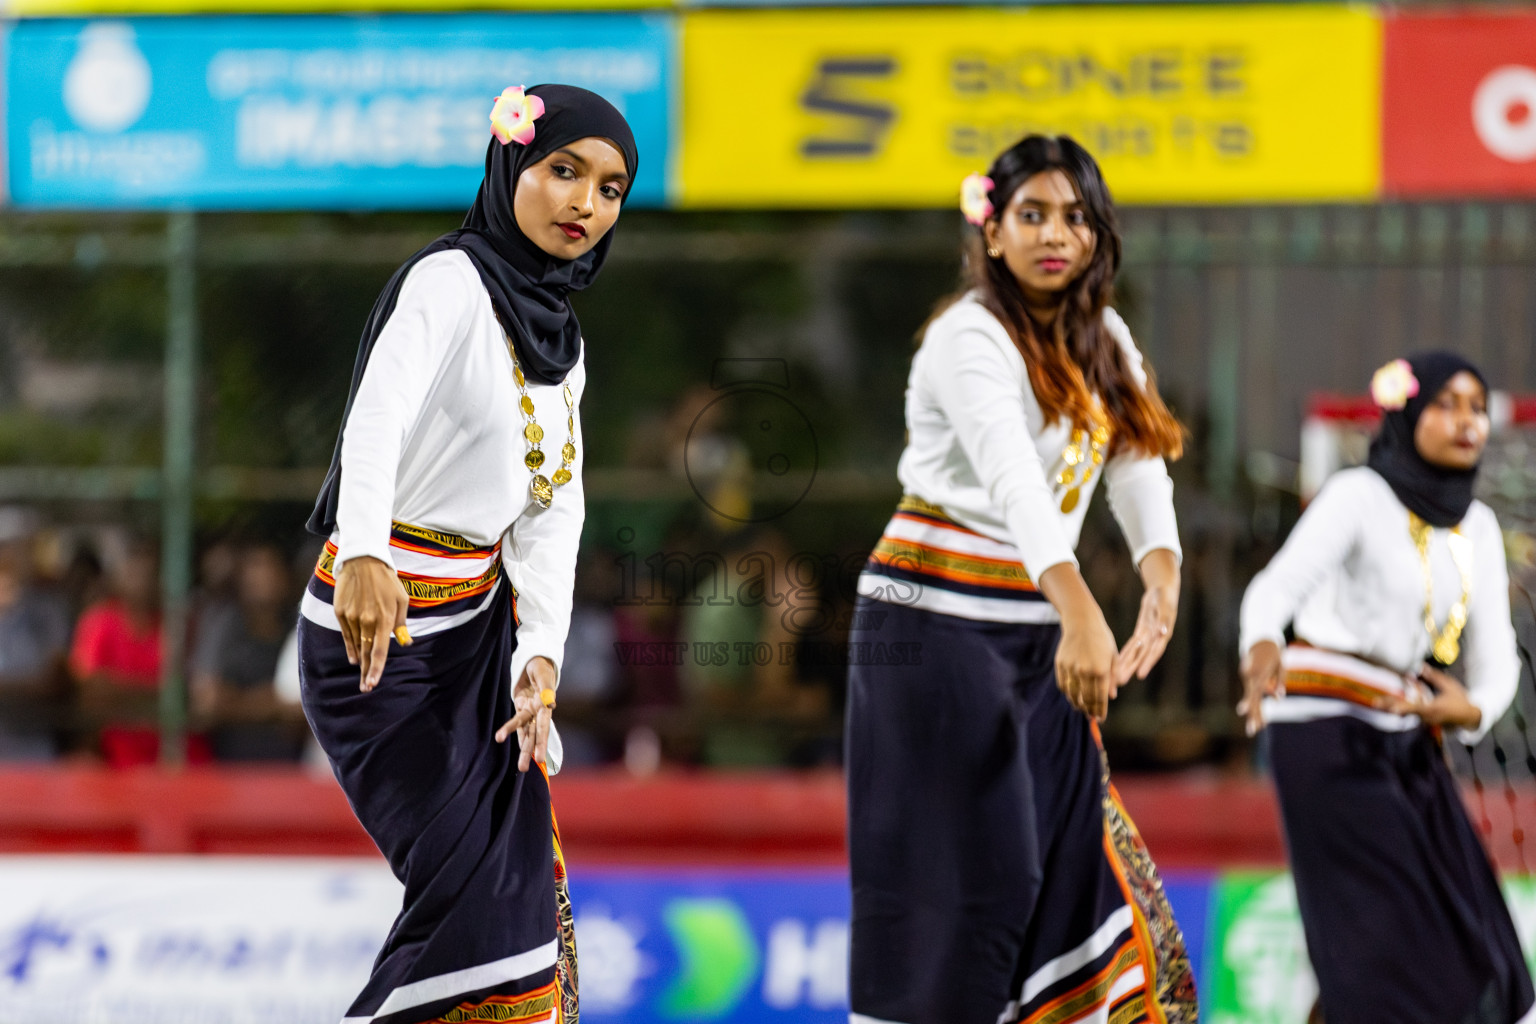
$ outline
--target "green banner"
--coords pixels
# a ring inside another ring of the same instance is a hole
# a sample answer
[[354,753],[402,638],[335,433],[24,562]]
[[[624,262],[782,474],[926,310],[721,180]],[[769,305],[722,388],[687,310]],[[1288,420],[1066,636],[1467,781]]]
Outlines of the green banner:
[[[1217,877],[1211,904],[1210,937],[1206,990],[1202,992],[1202,1018],[1210,1024],[1293,1024],[1305,1020],[1318,991],[1308,959],[1294,888],[1288,872],[1225,872]],[[1530,966],[1536,971],[1536,876],[1505,877],[1503,890]]]

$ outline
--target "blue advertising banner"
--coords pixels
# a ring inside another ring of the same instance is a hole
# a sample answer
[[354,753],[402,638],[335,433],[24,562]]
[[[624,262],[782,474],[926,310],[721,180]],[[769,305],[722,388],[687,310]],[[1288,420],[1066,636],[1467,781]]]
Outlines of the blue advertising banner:
[[481,174],[493,101],[506,86],[555,81],[587,86],[622,109],[634,129],[643,162],[633,198],[642,205],[660,206],[666,199],[674,26],[666,14],[510,14],[362,17],[257,17],[21,22],[9,34],[5,68],[11,196],[18,206],[57,207],[255,209],[468,208]]
[[[711,1021],[751,1024],[844,1024],[848,1016],[849,879],[843,870],[716,872],[702,869],[663,871],[573,869],[572,886],[581,974],[582,1018],[597,1024]],[[1200,980],[1204,981],[1206,936],[1212,875],[1173,873],[1164,882]]]

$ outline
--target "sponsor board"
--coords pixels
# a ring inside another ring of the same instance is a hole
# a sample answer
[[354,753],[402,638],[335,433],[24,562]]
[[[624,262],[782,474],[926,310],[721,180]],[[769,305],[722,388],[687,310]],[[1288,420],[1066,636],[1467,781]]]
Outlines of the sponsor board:
[[338,1020],[364,981],[400,902],[400,886],[382,863],[352,860],[15,857],[0,859],[0,1019],[10,1024],[259,1024],[306,1024]]
[[1098,157],[1117,199],[1140,202],[1239,202],[1370,198],[1379,185],[1380,16],[1367,7],[1285,5],[1267,6],[696,12],[682,15],[679,202],[697,207],[942,206],[955,202],[960,181],[1026,132],[1071,133]]
[[[0,857],[0,1020],[13,1024],[307,1024],[339,1019],[360,989],[400,904],[401,887],[380,861],[338,858]],[[583,869],[576,865],[572,877],[584,1019],[596,1022],[712,1021],[840,1024],[847,1019],[849,899],[846,873],[835,870]],[[1168,892],[1197,959],[1204,940],[1209,876],[1175,876],[1168,881]]]
[[1459,14],[1400,14],[1387,20],[1385,40],[1383,112],[1383,168],[1385,192],[1410,198],[1536,194],[1536,16],[1526,12]]
[[[1319,989],[1310,965],[1294,887],[1288,872],[1225,872],[1213,880],[1206,961],[1201,993],[1202,1019],[1212,1024],[1294,1024],[1307,1018]],[[1536,877],[1505,877],[1502,888],[1530,967],[1536,970]]]
[[615,103],[629,118],[644,160],[633,197],[644,206],[664,201],[668,143],[670,23],[659,15],[508,14],[355,18],[210,18],[21,22],[9,32],[6,65],[11,194],[17,204],[50,207],[343,208],[467,208],[475,195],[490,137],[488,116],[494,99],[506,85],[559,81],[590,87]]

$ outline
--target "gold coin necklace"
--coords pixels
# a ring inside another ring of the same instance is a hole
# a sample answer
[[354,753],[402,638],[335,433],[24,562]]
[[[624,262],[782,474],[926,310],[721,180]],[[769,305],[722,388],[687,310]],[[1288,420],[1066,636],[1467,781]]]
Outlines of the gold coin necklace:
[[1081,498],[1081,489],[1090,482],[1097,468],[1103,465],[1110,438],[1110,428],[1096,397],[1093,408],[1093,424],[1090,430],[1074,429],[1071,442],[1063,451],[1061,457],[1064,467],[1057,477],[1057,483],[1067,489],[1060,502],[1061,513],[1070,514],[1078,505]]
[[1450,609],[1444,630],[1437,630],[1433,613],[1433,582],[1429,547],[1433,528],[1418,515],[1409,511],[1410,533],[1418,553],[1425,585],[1424,623],[1431,640],[1431,650],[1435,659],[1445,665],[1453,663],[1460,654],[1460,637],[1466,624],[1472,581],[1471,563],[1472,557],[1471,543],[1459,524],[1451,530],[1446,542],[1461,580],[1461,596]]
[[541,444],[544,438],[544,430],[535,420],[535,405],[528,393],[525,376],[518,361],[514,347],[508,337],[507,344],[513,364],[514,379],[521,395],[519,405],[526,421],[523,433],[529,447],[523,461],[533,475],[529,487],[533,499],[542,508],[548,509],[552,504],[555,488],[567,484],[572,478],[571,468],[577,454],[574,438],[574,402],[568,378],[562,381],[563,396],[567,407],[568,439],[561,449],[562,465],[547,477],[540,472],[546,460]]

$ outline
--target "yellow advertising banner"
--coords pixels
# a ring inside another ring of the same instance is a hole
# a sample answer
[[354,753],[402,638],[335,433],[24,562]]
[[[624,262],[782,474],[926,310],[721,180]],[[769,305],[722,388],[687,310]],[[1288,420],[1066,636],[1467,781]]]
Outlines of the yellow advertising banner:
[[677,200],[690,207],[936,207],[956,201],[960,180],[1028,132],[1069,133],[1095,153],[1118,200],[1154,203],[1373,199],[1379,186],[1381,19],[1371,8],[1350,6],[1245,6],[697,12],[683,15],[680,154]]

